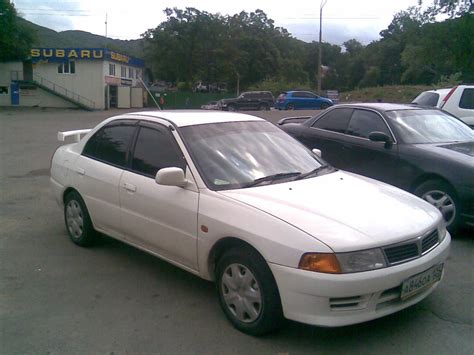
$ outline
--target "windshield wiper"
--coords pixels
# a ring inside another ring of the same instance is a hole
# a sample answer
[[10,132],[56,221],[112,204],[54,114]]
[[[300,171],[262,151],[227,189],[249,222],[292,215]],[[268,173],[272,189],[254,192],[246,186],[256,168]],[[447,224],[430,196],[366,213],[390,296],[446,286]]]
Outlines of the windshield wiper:
[[310,171],[306,173],[301,174],[294,179],[294,180],[298,180],[306,178],[311,176],[315,176],[319,175],[322,171],[329,169],[330,170],[336,169],[329,165],[321,165],[321,166]]
[[281,179],[288,178],[295,176],[300,176],[302,172],[288,172],[284,173],[279,173],[266,176],[256,179],[255,180],[244,185],[243,187],[249,187],[256,186],[264,182],[269,182]]

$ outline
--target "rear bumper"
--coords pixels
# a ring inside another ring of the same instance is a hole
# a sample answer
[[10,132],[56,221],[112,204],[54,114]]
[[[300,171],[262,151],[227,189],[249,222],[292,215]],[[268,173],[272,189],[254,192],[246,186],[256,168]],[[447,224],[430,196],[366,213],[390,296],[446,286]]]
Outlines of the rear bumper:
[[338,275],[318,273],[296,269],[274,264],[269,264],[278,285],[285,318],[313,325],[333,327],[359,323],[375,319],[393,313],[417,303],[429,295],[437,286],[439,282],[431,285],[410,298],[402,300],[400,296],[402,282],[409,278],[444,262],[449,255],[450,239],[449,232],[443,241],[437,247],[427,254],[415,260],[395,266],[373,271]]
[[50,179],[50,183],[54,198],[60,207],[63,207],[63,197],[65,189],[63,185],[62,185],[51,177]]

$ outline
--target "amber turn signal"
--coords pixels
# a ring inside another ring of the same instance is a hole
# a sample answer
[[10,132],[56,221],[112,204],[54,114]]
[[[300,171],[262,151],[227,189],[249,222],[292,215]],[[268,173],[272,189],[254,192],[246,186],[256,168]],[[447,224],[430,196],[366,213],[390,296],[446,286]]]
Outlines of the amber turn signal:
[[341,268],[339,262],[334,254],[330,253],[307,253],[302,256],[299,264],[299,268],[305,270],[318,272],[325,273],[329,273],[334,274],[341,273]]

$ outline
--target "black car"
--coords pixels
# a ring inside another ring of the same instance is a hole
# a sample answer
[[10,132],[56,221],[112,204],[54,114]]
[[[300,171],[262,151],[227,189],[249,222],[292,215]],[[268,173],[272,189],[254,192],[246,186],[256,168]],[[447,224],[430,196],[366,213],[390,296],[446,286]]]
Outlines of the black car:
[[322,157],[335,167],[386,182],[418,195],[438,208],[443,215],[449,230],[453,231],[463,223],[474,227],[474,131],[458,119],[440,110],[433,108],[393,104],[347,104],[332,107],[315,117],[304,120],[303,123],[286,123],[286,121],[295,121],[295,118],[280,120],[281,128],[311,149],[315,148],[322,151]]
[[252,110],[268,110],[274,106],[275,99],[273,95],[270,91],[251,91],[247,92],[243,92],[238,98],[223,99],[219,101],[219,106],[221,110],[229,111]]

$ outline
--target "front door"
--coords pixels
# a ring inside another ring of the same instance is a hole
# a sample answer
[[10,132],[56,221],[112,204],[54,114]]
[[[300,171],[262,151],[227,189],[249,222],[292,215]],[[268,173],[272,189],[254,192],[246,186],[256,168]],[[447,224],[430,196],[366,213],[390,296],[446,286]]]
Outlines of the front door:
[[119,190],[121,209],[122,229],[132,243],[155,253],[169,260],[192,269],[197,270],[197,218],[199,193],[193,182],[184,188],[173,186],[158,185],[155,180],[156,172],[160,169],[167,167],[179,167],[186,171],[186,163],[176,141],[170,132],[165,126],[154,123],[141,123],[132,155],[132,159],[129,171],[125,171],[121,178]]

